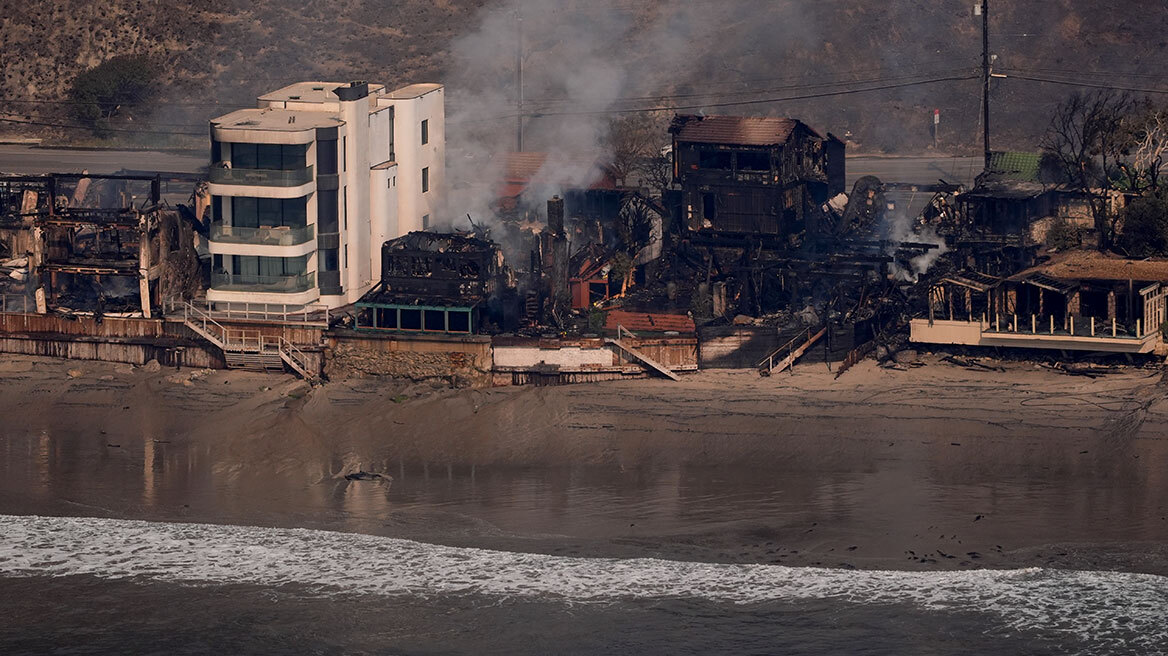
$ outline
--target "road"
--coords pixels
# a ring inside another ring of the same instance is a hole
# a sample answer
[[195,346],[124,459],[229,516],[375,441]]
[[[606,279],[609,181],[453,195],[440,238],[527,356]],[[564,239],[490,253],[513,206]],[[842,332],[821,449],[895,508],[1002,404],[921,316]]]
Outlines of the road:
[[54,149],[20,145],[0,145],[0,172],[24,174],[63,173],[77,173],[85,171],[95,174],[111,174],[124,169],[140,171],[177,172],[191,173],[208,164],[208,157],[194,155],[149,151],[90,150]]
[[847,161],[847,183],[849,190],[858,178],[873,175],[885,182],[899,182],[917,184],[932,184],[942,180],[947,182],[972,186],[975,176],[982,171],[982,157],[849,157]]

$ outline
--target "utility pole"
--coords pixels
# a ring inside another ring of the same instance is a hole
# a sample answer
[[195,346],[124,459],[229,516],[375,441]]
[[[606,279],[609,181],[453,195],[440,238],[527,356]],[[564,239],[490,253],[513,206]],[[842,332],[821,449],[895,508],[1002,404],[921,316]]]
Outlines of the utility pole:
[[518,11],[516,14],[516,54],[517,98],[517,148],[516,152],[523,152],[523,124],[524,120],[523,109],[524,100],[523,81],[523,39],[522,18]]
[[980,8],[982,19],[983,50],[982,54],[983,82],[983,131],[985,166],[986,171],[990,168],[991,160],[990,129],[990,93],[991,71],[991,58],[989,46],[989,15],[988,0],[981,0]]

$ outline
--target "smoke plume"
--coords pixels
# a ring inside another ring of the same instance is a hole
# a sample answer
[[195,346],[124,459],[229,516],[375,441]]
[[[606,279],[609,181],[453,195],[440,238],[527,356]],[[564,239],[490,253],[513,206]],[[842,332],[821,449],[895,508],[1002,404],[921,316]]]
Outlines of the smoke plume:
[[[567,187],[588,186],[597,173],[592,161],[603,158],[613,118],[635,108],[685,103],[698,112],[711,89],[732,94],[750,92],[766,82],[748,79],[736,67],[749,55],[780,61],[786,53],[815,46],[814,30],[796,2],[761,4],[752,0],[731,0],[715,3],[643,3],[626,0],[508,0],[485,11],[475,31],[455,41],[451,49],[453,61],[448,78],[449,208],[446,216],[491,219],[491,203],[505,176],[506,154],[518,149],[518,55],[523,60],[523,150],[549,153],[527,196],[540,202]],[[668,145],[668,135],[661,132],[661,146]],[[761,111],[757,108],[746,107],[747,114]]]

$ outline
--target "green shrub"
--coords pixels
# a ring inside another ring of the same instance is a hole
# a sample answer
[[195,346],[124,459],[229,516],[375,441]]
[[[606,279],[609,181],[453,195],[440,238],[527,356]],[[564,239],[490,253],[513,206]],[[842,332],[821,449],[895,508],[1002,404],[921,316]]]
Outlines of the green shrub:
[[140,55],[122,55],[110,59],[79,74],[72,84],[69,94],[75,118],[99,135],[106,133],[114,117],[147,112],[158,91],[157,79],[159,71],[149,57]]

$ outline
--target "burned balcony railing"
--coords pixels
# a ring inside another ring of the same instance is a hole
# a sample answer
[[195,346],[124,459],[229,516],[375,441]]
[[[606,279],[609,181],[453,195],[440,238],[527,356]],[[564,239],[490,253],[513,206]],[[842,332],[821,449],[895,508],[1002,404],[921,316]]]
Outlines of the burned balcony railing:
[[313,167],[309,166],[299,169],[282,170],[262,169],[228,168],[213,166],[210,169],[210,181],[215,184],[281,187],[296,187],[311,182],[313,178]]
[[279,246],[293,246],[306,243],[315,239],[315,227],[311,225],[297,227],[279,226],[247,227],[229,226],[217,221],[211,224],[210,239],[215,242]]
[[213,273],[211,285],[213,290],[222,291],[234,291],[276,293],[295,293],[307,291],[315,287],[315,273],[280,276],[272,276],[244,274]]

